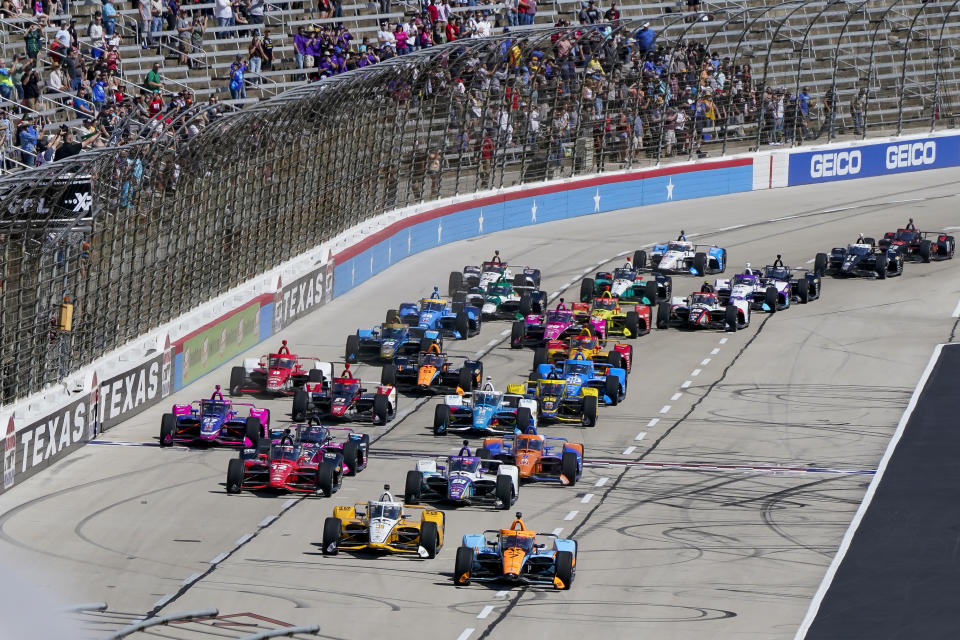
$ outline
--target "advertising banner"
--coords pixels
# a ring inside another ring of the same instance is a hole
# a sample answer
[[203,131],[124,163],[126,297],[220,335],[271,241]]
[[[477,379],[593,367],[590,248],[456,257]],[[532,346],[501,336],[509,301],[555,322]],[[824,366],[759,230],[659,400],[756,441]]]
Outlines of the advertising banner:
[[333,260],[329,260],[326,264],[306,275],[286,285],[282,285],[280,290],[275,294],[273,329],[274,333],[278,332],[289,324],[332,300],[334,288],[333,286],[334,270]]
[[[141,412],[169,395],[170,391],[169,378],[169,349],[136,367],[103,382],[100,386],[100,429],[106,430]],[[165,365],[167,383],[165,384]]]
[[185,340],[182,347],[182,386],[186,385],[243,351],[260,342],[260,312],[261,303],[257,299],[217,323]]

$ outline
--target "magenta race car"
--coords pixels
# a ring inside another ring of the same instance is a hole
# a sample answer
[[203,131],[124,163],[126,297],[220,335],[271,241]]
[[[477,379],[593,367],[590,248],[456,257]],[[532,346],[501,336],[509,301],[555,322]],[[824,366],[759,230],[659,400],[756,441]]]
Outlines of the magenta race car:
[[594,335],[604,342],[606,338],[606,320],[592,315],[590,305],[586,303],[574,303],[569,308],[561,297],[556,308],[541,314],[532,314],[517,320],[512,325],[510,348],[521,348],[525,346],[537,347],[544,346],[548,341],[564,340],[579,334],[584,327],[589,327]]
[[[261,409],[250,403],[241,403],[225,400],[220,388],[219,384],[209,399],[197,400],[187,404],[175,404],[171,413],[164,414],[161,419],[160,446],[170,446],[174,444],[201,444],[225,446],[256,447],[259,440],[269,433],[270,414],[268,409]],[[236,407],[250,407],[248,416],[241,416]]]

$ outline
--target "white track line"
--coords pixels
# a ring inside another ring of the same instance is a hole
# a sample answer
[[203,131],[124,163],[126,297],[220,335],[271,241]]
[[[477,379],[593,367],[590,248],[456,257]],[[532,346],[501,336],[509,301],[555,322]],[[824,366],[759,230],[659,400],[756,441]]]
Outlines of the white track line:
[[264,518],[258,525],[259,529],[267,526],[279,517],[275,515],[269,515]]
[[505,329],[499,333],[502,336],[506,336],[510,334],[511,333],[511,329]]
[[806,261],[806,264],[810,264],[815,262],[816,258],[812,258],[812,259]]
[[706,366],[711,360],[710,358],[706,358],[701,362],[701,366]]
[[699,375],[702,371],[702,369],[697,368],[699,369],[694,369],[691,373],[691,377],[695,377]]
[[597,487],[601,487],[605,485],[609,480],[609,478],[607,477],[600,477],[596,482],[594,486]]
[[498,339],[492,339],[487,343],[487,347],[491,348],[497,345],[499,341]]
[[675,401],[681,398],[682,397],[682,393],[681,392],[677,392],[671,396],[671,401]]
[[298,502],[300,499],[292,498],[285,501],[284,502],[281,508],[281,512],[285,511],[290,508]]
[[715,348],[711,350],[711,355],[716,355],[719,353],[720,349],[719,348]]
[[646,437],[647,433],[648,432],[642,431],[637,434],[637,436],[635,436],[635,440],[638,441],[642,440]]
[[595,495],[592,493],[587,493],[581,498],[580,502],[584,504],[589,503]]
[[557,536],[560,536],[563,530],[563,527],[558,527],[553,530],[552,533]]
[[155,603],[154,604],[154,608],[161,608],[167,604],[171,600],[175,597],[175,594],[167,594],[162,598]]
[[659,422],[659,418],[653,418],[647,423],[647,427],[653,427]]
[[812,600],[806,615],[795,636],[795,640],[803,640],[816,616],[824,598],[862,520],[883,477],[885,470],[902,435],[928,379],[940,356],[943,345],[937,345],[917,385],[890,441],[862,500],[821,583]]
[[475,630],[475,628],[466,628],[457,638],[457,640],[467,640]]
[[181,585],[184,586],[191,584],[200,578],[202,574],[200,573],[195,573],[190,576],[182,581]]
[[502,590],[497,592],[496,591],[495,597],[499,598],[503,598],[508,596],[510,591],[506,590]]
[[229,554],[226,552],[224,552],[219,554],[207,563],[213,565],[218,564],[228,557]]
[[622,455],[628,455],[632,454],[636,449],[636,446],[632,446],[627,447],[622,453]]
[[951,316],[955,318],[960,317],[960,303],[959,301]]
[[660,413],[663,414],[667,413],[671,409],[671,405],[665,405],[661,408]]
[[729,338],[724,337],[719,340],[719,344],[721,344],[722,345],[727,343],[728,339]]
[[477,619],[485,619],[494,609],[494,605],[486,605],[477,616]]
[[252,533],[245,534],[239,539],[235,542],[235,546],[238,547],[243,545],[253,537]]
[[717,232],[721,232],[728,231],[741,228],[745,226],[744,224],[736,224],[738,225],[734,225],[726,227],[716,229]]
[[574,519],[579,512],[577,510],[573,510],[569,512],[568,512],[564,518],[565,521],[569,521]]
[[686,389],[690,387],[692,383],[693,382],[689,380],[682,382],[681,387],[682,389]]

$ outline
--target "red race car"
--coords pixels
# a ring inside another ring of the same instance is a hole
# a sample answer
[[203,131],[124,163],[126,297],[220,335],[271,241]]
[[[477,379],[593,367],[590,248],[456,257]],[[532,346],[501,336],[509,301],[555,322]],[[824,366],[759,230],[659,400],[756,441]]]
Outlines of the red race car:
[[892,245],[898,246],[905,259],[923,262],[936,261],[950,259],[954,256],[956,245],[954,237],[941,232],[918,231],[910,217],[906,227],[893,232],[889,232],[877,243],[880,248],[887,249]]
[[231,396],[238,396],[245,392],[292,395],[307,382],[320,383],[332,376],[332,365],[314,358],[298,356],[290,353],[286,340],[282,340],[282,345],[278,352],[269,354],[258,359],[245,359],[243,366],[232,367],[229,392]]
[[295,392],[292,412],[294,420],[303,420],[310,414],[320,420],[342,420],[370,422],[384,425],[396,416],[397,408],[397,391],[394,386],[362,381],[358,378],[354,377],[349,364],[345,364],[341,377],[334,377],[331,382],[309,382]]

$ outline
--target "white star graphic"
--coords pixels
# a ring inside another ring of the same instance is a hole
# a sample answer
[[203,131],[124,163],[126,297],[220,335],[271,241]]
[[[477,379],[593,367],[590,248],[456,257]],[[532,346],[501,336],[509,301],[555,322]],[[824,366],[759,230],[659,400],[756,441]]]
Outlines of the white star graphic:
[[667,200],[673,200],[673,191],[675,186],[672,182],[672,176],[668,182],[666,186],[667,192]]
[[442,221],[438,221],[437,240],[437,245],[441,244],[442,240]]
[[352,287],[355,283],[355,262],[354,260],[351,264],[351,285]]
[[537,220],[537,212],[538,208],[535,199],[534,199],[531,210],[532,216],[532,222],[536,222]]
[[483,233],[483,224],[484,220],[483,215],[482,208],[481,208],[478,220],[479,226],[479,233]]
[[370,272],[372,275],[373,271],[374,261],[374,257],[371,253],[370,260]]
[[388,264],[392,263],[392,243],[388,245]]
[[600,209],[600,203],[601,197],[599,193],[599,189],[598,188],[595,195],[593,198],[595,204],[595,208],[594,211],[599,213]]
[[408,256],[411,252],[412,234],[412,233],[409,229],[408,231],[408,241],[407,245],[408,251]]

